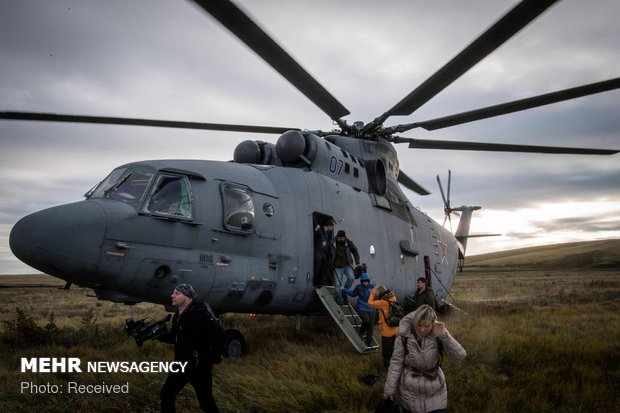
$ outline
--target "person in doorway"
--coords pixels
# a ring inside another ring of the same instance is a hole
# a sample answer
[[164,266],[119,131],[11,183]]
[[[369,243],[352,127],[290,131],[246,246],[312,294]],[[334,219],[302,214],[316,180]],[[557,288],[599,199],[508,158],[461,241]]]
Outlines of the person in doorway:
[[177,309],[172,319],[172,327],[170,332],[161,336],[158,340],[175,345],[175,361],[182,361],[187,362],[185,369],[181,372],[169,373],[160,393],[161,403],[161,412],[175,412],[175,401],[177,395],[188,382],[193,386],[201,409],[205,412],[215,413],[219,412],[212,393],[212,372],[213,362],[219,362],[225,343],[225,332],[204,303],[195,301],[196,293],[193,287],[188,284],[179,284],[175,288],[171,296],[173,306]]
[[390,360],[393,352],[395,339],[398,332],[398,327],[393,327],[387,324],[386,319],[389,315],[390,301],[396,301],[396,295],[385,287],[384,285],[380,285],[371,291],[368,301],[368,304],[379,311],[379,324],[381,335],[382,356],[384,368],[387,370],[390,364]]
[[350,289],[355,279],[354,274],[354,265],[359,268],[360,264],[360,258],[357,248],[353,242],[347,238],[344,230],[339,230],[336,235],[335,242],[331,244],[329,249],[330,253],[330,267],[334,272],[334,284],[337,295],[337,302],[343,303],[343,297],[341,291],[341,287]]
[[343,288],[342,292],[347,295],[353,297],[358,297],[356,306],[356,310],[362,322],[359,332],[360,336],[364,341],[367,347],[373,346],[373,330],[375,311],[368,303],[371,292],[374,286],[370,284],[370,278],[367,273],[363,273],[360,277],[360,284],[356,286],[353,290]]
[[450,335],[444,322],[439,321],[434,310],[429,305],[423,305],[414,312],[407,315],[401,320],[392,358],[387,375],[384,390],[383,398],[397,401],[406,412],[442,413],[447,406],[447,388],[444,374],[440,366],[443,353],[455,361],[462,361],[466,356],[466,350]]
[[420,277],[417,281],[417,289],[415,294],[413,298],[413,302],[411,308],[411,312],[416,310],[423,305],[428,305],[435,310],[437,310],[435,293],[431,288],[427,286],[427,281],[424,277]]
[[314,229],[314,285],[318,286],[331,284],[331,280],[329,274],[329,270],[328,249],[332,242],[334,226],[333,220],[327,219],[322,226],[317,223]]

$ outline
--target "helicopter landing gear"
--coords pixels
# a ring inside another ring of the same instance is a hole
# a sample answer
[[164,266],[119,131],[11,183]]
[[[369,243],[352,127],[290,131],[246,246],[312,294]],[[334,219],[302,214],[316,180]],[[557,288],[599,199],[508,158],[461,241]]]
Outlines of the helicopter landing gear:
[[226,342],[224,356],[230,358],[239,358],[247,353],[246,342],[242,334],[239,330],[233,329],[227,329],[225,332],[226,338]]

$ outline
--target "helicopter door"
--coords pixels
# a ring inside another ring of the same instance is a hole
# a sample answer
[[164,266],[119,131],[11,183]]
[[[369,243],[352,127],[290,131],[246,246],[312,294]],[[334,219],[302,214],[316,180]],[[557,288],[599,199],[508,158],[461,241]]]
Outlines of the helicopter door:
[[424,270],[425,278],[429,287],[432,287],[431,266],[430,257],[425,255],[424,258]]

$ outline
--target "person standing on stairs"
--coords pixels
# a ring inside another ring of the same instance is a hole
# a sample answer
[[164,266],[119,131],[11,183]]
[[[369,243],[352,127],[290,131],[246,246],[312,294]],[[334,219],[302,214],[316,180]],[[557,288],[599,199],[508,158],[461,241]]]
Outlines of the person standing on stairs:
[[358,297],[355,309],[362,321],[359,332],[360,336],[364,341],[366,346],[369,347],[373,345],[373,330],[375,311],[368,303],[371,292],[374,287],[370,282],[370,278],[367,273],[363,273],[360,277],[360,283],[352,290],[343,287],[342,292],[351,297]]
[[344,281],[344,288],[350,289],[354,281],[354,266],[360,266],[360,257],[357,248],[353,242],[347,238],[344,230],[339,230],[335,238],[335,242],[331,244],[329,251],[330,267],[334,272],[334,284],[337,295],[337,299],[338,303],[343,303],[343,298],[341,289]]

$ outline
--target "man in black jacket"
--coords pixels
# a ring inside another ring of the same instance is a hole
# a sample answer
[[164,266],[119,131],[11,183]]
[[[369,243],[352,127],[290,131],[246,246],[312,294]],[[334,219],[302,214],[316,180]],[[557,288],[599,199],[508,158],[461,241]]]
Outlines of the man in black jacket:
[[357,248],[353,242],[347,238],[344,230],[339,230],[335,238],[335,242],[331,243],[329,250],[329,263],[334,275],[334,284],[337,295],[336,299],[339,303],[343,303],[343,297],[341,291],[341,287],[350,289],[355,279],[354,274],[354,267],[360,267],[360,257]]
[[175,412],[175,401],[177,395],[188,382],[193,386],[201,409],[206,412],[219,412],[212,393],[212,368],[214,362],[219,362],[225,339],[225,333],[219,323],[212,315],[206,305],[194,300],[196,293],[192,286],[188,284],[178,284],[171,295],[172,303],[177,309],[173,317],[171,331],[159,338],[163,342],[175,344],[175,361],[185,361],[187,364],[184,372],[170,373],[160,393],[161,403],[161,412]]
[[427,281],[424,277],[420,277],[417,281],[417,289],[413,299],[412,307],[407,310],[414,311],[420,307],[425,304],[429,305],[432,309],[437,310],[435,295],[434,291],[429,287],[427,285]]

